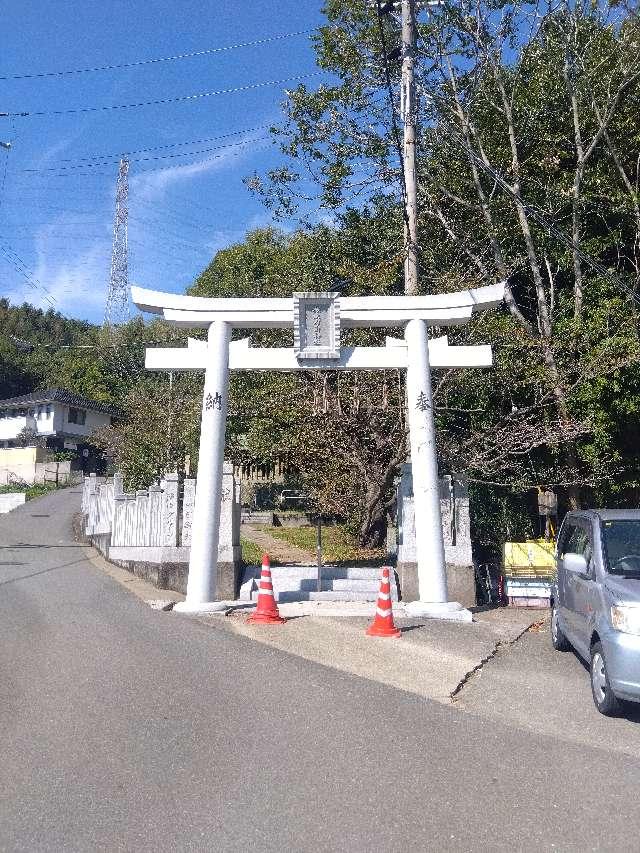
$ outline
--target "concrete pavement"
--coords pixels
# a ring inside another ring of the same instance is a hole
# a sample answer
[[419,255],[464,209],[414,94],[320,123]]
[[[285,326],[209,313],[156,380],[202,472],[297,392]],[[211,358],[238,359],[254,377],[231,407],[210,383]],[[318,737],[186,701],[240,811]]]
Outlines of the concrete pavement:
[[227,617],[200,616],[201,621],[279,649],[331,667],[442,702],[449,705],[452,697],[476,668],[493,656],[502,644],[514,642],[538,616],[520,612],[519,619],[506,623],[483,621],[471,624],[432,620],[396,618],[395,622],[402,632],[402,640],[389,640],[367,637],[365,632],[372,619],[373,605],[369,605],[367,617],[322,616],[322,611],[312,616],[297,616],[292,605],[284,605],[280,611],[290,619],[285,625],[261,625],[246,622],[250,611],[238,610]]
[[283,850],[306,851],[635,850],[640,820],[635,804],[640,760],[606,747],[567,742],[558,731],[544,734],[470,713],[287,653],[220,628],[221,623],[154,611],[90,563],[70,536],[70,517],[80,500],[71,490],[38,500],[0,519],[0,678],[3,745],[0,767],[0,851],[211,851]]
[[500,650],[487,667],[468,680],[458,697],[461,709],[492,718],[494,724],[514,725],[523,730],[523,738],[530,733],[543,733],[572,743],[604,747],[609,751],[640,757],[640,705],[628,704],[623,717],[612,719],[603,717],[596,710],[592,702],[588,669],[573,652],[559,653],[552,649],[547,628],[540,632],[526,634],[512,647]]

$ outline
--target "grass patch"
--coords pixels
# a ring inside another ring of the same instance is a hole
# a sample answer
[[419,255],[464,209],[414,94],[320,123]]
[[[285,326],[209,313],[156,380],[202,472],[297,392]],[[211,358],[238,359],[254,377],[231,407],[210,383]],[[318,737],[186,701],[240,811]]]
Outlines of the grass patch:
[[[347,563],[351,565],[361,563],[372,564],[380,564],[384,561],[386,552],[384,548],[366,549],[359,547],[356,539],[341,525],[322,526],[322,549],[323,561],[329,563]],[[316,527],[280,527],[262,526],[261,529],[274,537],[294,546],[305,550],[312,554],[316,553]]]
[[26,492],[28,487],[27,484],[16,484],[14,483],[12,484],[0,486],[0,494],[4,494],[21,493]]
[[26,493],[26,499],[29,500],[35,498],[40,497],[57,490],[58,488],[62,488],[67,486],[57,486],[53,483],[46,484],[35,484],[27,488]]
[[38,484],[29,485],[25,483],[21,484],[14,483],[0,487],[0,494],[25,493],[27,501],[42,496],[61,488],[66,488],[68,484],[58,486],[54,483]]
[[[262,561],[263,551],[260,546],[249,540],[241,536],[241,544],[242,560],[243,564],[251,566],[256,565],[260,566]],[[278,565],[278,560],[271,559],[271,565]]]

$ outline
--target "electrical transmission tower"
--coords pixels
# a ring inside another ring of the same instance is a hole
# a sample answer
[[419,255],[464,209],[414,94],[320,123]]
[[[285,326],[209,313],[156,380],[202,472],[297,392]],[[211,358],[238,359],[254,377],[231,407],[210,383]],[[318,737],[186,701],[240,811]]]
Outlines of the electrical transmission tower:
[[128,181],[129,161],[125,156],[120,160],[117,183],[111,266],[104,321],[105,329],[127,322],[129,318],[128,245]]

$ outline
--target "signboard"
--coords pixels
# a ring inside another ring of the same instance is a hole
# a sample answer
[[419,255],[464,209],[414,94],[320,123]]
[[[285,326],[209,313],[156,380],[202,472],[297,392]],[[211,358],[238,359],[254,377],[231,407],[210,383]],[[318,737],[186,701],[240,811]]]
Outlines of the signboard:
[[504,548],[504,563],[505,573],[509,578],[518,575],[549,577],[555,573],[555,543],[544,540],[530,540],[523,542],[506,542]]
[[294,320],[294,352],[297,359],[340,359],[340,317],[339,296],[338,292],[308,292],[293,294]]

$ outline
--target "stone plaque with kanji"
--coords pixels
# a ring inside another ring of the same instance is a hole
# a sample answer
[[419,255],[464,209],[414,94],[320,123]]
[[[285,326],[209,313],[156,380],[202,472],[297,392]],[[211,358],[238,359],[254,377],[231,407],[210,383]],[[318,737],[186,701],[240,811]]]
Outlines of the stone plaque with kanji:
[[340,321],[339,294],[334,292],[308,292],[293,295],[294,311],[294,351],[298,359],[338,359],[340,355]]

